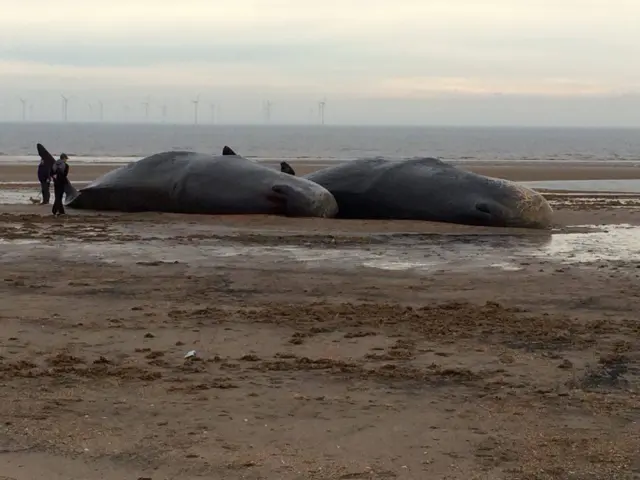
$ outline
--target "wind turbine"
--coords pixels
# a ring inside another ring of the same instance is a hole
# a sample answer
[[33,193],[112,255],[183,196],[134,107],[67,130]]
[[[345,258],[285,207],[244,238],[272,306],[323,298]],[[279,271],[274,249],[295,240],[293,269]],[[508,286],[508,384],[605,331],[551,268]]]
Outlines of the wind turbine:
[[268,100],[264,102],[264,109],[265,119],[266,123],[270,123],[271,117],[271,112],[273,104],[270,100]]
[[200,98],[200,94],[198,94],[195,100],[191,100],[194,105],[194,124],[197,125],[198,123],[198,111]]
[[61,93],[62,102],[62,106],[63,120],[66,122],[68,118],[68,98],[62,94]]
[[163,122],[166,122],[167,112],[167,105],[165,104],[163,104],[161,108],[162,118]]
[[325,112],[326,98],[324,98],[318,102],[318,113],[320,117],[321,124],[324,125],[325,123]]
[[148,96],[146,100],[141,104],[144,106],[145,110],[145,119],[148,123],[149,117],[149,112],[150,100]]
[[27,100],[22,98],[20,98],[20,100],[22,104],[22,121],[26,121],[26,114]]
[[99,101],[99,116],[100,122],[102,122],[104,118],[103,113],[104,113],[103,102],[101,101]]

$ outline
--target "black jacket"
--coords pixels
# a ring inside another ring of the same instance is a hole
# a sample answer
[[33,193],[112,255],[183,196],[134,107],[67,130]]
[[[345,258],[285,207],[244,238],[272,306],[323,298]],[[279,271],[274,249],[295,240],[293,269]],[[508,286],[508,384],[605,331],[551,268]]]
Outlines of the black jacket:
[[69,170],[69,166],[65,161],[57,160],[53,167],[52,172],[55,186],[56,184],[61,186],[66,184]]
[[43,162],[41,162],[38,167],[37,176],[38,174],[38,180],[42,183],[46,182],[49,180],[51,175],[51,171],[49,167]]

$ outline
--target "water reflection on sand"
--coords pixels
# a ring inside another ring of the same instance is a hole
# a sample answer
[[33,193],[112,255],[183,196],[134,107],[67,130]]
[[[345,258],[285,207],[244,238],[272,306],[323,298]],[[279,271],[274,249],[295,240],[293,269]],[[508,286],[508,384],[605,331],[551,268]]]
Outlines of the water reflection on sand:
[[[319,245],[304,246],[283,242],[282,246],[272,242],[267,245],[234,241],[233,236],[200,239],[187,243],[173,241],[170,234],[164,238],[152,237],[148,239],[106,241],[83,241],[65,237],[64,244],[73,248],[59,249],[58,244],[61,240],[50,240],[0,238],[0,260],[9,261],[33,255],[58,255],[67,260],[119,263],[177,262],[201,267],[238,264],[291,262],[304,263],[310,268],[342,268],[365,267],[387,270],[428,272],[435,269],[466,270],[483,268],[500,269],[509,271],[522,269],[531,261],[549,261],[568,264],[583,264],[604,261],[622,261],[640,258],[640,227],[629,225],[610,225],[602,227],[584,225],[577,233],[558,233],[528,236],[510,235],[447,235],[413,234],[376,236],[377,242],[366,245],[338,246]],[[127,234],[136,233],[129,229]]]

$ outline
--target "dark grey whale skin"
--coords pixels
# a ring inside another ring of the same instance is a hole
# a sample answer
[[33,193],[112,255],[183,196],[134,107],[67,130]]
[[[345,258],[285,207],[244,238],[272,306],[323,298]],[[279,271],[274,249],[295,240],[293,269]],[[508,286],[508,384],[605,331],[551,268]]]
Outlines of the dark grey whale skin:
[[231,154],[218,156],[188,151],[169,151],[155,154],[107,173],[79,191],[73,189],[66,204],[73,209],[108,210],[131,212],[153,211],[162,212],[211,214],[271,214],[304,217],[334,217],[337,213],[337,204],[331,193],[317,184],[306,179],[285,174],[240,156]]
[[460,169],[435,158],[425,157],[398,161],[381,158],[365,158],[326,168],[309,174],[303,177],[324,187],[334,195],[339,207],[338,217],[356,219],[396,219],[432,221],[485,226],[548,229],[552,223],[552,209],[544,197],[538,193],[514,182],[484,176]]

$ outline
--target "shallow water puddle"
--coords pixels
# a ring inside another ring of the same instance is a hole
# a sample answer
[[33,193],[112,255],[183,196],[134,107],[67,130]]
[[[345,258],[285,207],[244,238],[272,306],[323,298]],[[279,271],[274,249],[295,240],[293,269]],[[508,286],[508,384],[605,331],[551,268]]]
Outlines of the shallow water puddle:
[[0,204],[31,204],[30,198],[35,198],[39,200],[41,199],[41,194],[40,196],[39,190],[13,189],[0,189]]
[[232,238],[220,240],[203,240],[192,245],[174,244],[165,240],[102,242],[85,243],[68,239],[63,243],[71,247],[60,250],[58,241],[0,239],[0,261],[11,261],[33,255],[56,255],[68,260],[95,261],[121,264],[162,262],[187,264],[191,266],[276,265],[284,261],[303,263],[310,268],[344,268],[365,267],[384,270],[407,271],[428,271],[445,268],[449,271],[462,271],[485,268],[513,271],[524,269],[529,261],[544,261],[569,264],[617,261],[633,261],[640,258],[640,227],[629,225],[610,225],[603,227],[586,225],[578,226],[591,231],[578,233],[557,233],[547,236],[528,237],[496,235],[436,235],[404,236],[399,239],[390,236],[388,243],[358,247],[332,248],[322,247],[241,245],[233,242]]
[[[0,204],[7,205],[32,205],[30,198],[41,200],[42,197],[39,182],[0,182]],[[86,182],[74,182],[73,184],[76,188],[80,188],[86,185]],[[54,189],[52,183],[50,186],[51,201],[53,201]],[[27,186],[30,188],[23,188]]]
[[579,227],[590,228],[601,228],[601,231],[593,232],[582,232],[553,235],[550,243],[546,246],[541,254],[563,259],[567,263],[578,263],[598,261],[611,261],[626,260],[637,261],[640,265],[640,227],[626,224],[610,225],[604,227],[600,227],[593,225],[584,225]]

